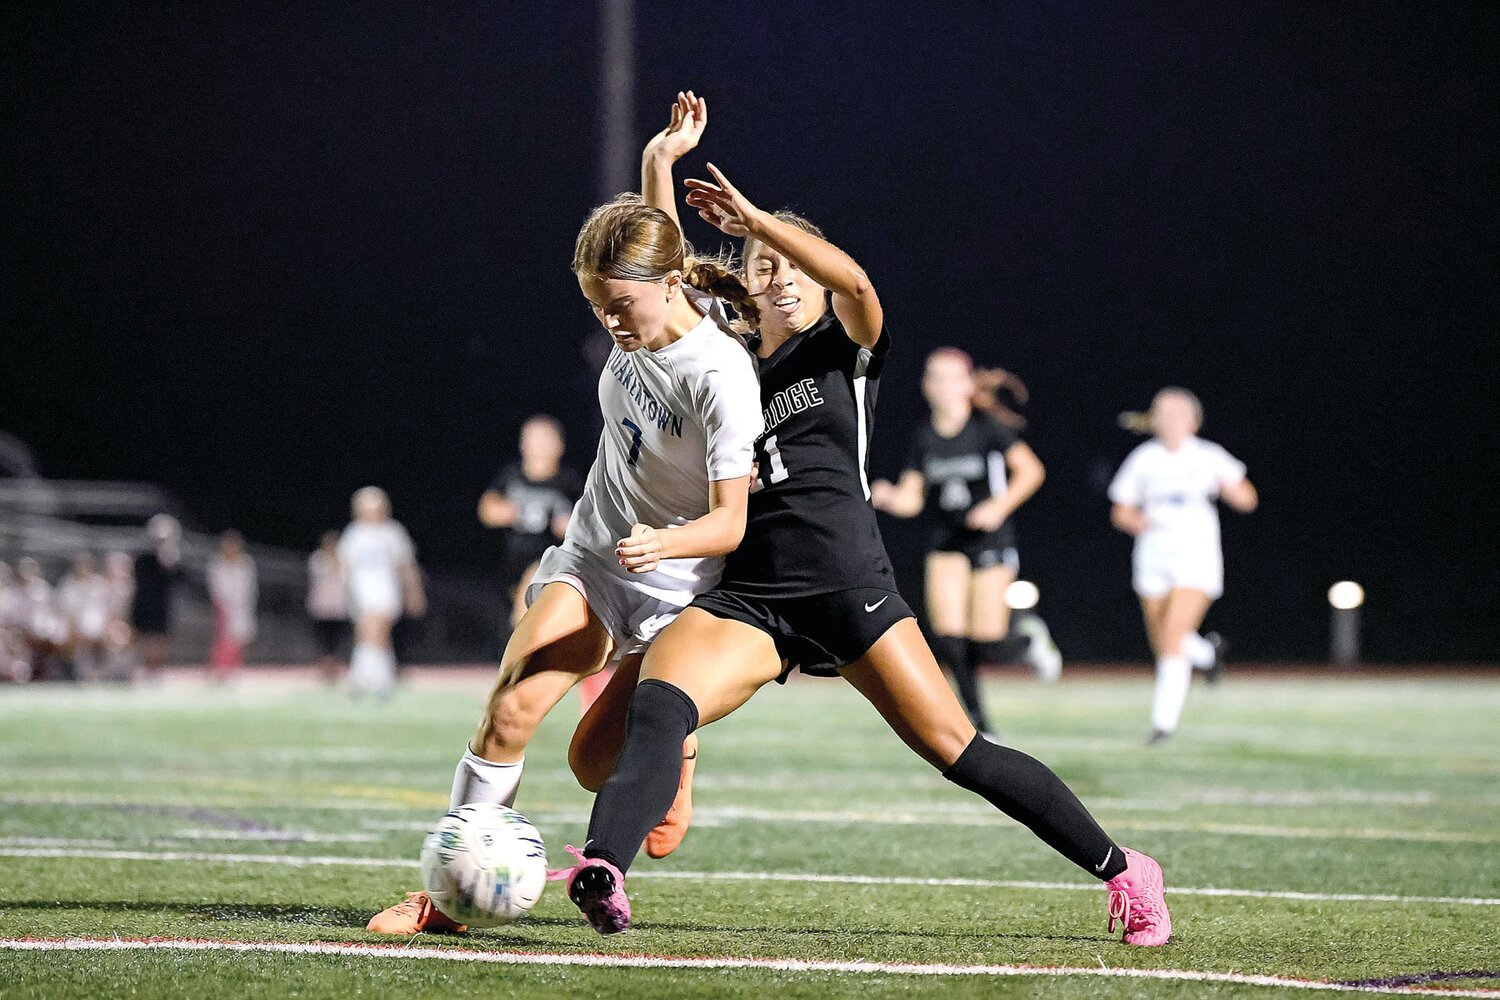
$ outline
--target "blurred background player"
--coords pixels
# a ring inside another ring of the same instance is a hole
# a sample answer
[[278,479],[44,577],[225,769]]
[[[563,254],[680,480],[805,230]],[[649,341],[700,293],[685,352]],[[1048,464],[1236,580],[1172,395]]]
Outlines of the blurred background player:
[[107,653],[106,642],[110,611],[108,582],[97,570],[93,553],[81,552],[75,555],[70,572],[59,582],[57,590],[57,605],[67,627],[67,655],[71,661],[74,679],[94,680],[102,673]]
[[1011,515],[1037,491],[1045,477],[1044,465],[1020,438],[1014,423],[1025,423],[1008,410],[1006,423],[980,404],[996,405],[993,388],[981,396],[972,359],[962,350],[945,346],[927,358],[922,387],[931,411],[930,421],[919,428],[898,484],[877,480],[871,487],[872,504],[879,510],[907,519],[932,508],[936,520],[925,565],[926,606],[934,654],[952,675],[971,722],[982,732],[993,733],[984,715],[976,673],[980,662],[1002,662],[1010,657],[995,648],[1010,631],[1010,611],[1005,594],[1020,568]]
[[[1194,668],[1207,671],[1210,681],[1216,681],[1221,668],[1215,644],[1197,633],[1207,611],[1223,590],[1223,562],[1216,499],[1221,498],[1232,508],[1245,514],[1255,510],[1259,495],[1245,475],[1245,466],[1220,446],[1195,436],[1202,425],[1202,408],[1197,396],[1185,389],[1170,386],[1157,393],[1144,423],[1155,437],[1133,449],[1109,486],[1112,524],[1134,538],[1133,587],[1140,600],[1147,634],[1156,660],[1156,682],[1149,744],[1163,742],[1176,731]],[[1139,427],[1141,422],[1122,418],[1122,424]]]
[[255,639],[257,631],[258,582],[255,563],[246,550],[243,538],[238,531],[230,530],[221,534],[218,552],[208,567],[208,590],[213,612],[213,638],[210,654],[211,673],[218,680],[225,680],[234,675],[244,663],[244,647]]
[[488,528],[507,529],[502,562],[503,582],[509,602],[509,625],[512,629],[525,611],[525,591],[545,549],[563,540],[572,510],[582,491],[582,481],[575,471],[562,465],[566,436],[559,420],[540,413],[527,419],[521,429],[519,444],[520,460],[501,469],[481,496],[478,509],[479,521]]
[[22,599],[10,565],[0,560],[0,680],[15,683],[24,683],[30,680],[32,675],[30,652],[21,629]]
[[369,485],[357,491],[352,498],[353,519],[338,542],[337,553],[344,572],[355,635],[348,680],[354,692],[387,697],[394,692],[396,680],[396,660],[391,631],[404,611],[419,616],[426,611],[426,598],[411,539],[403,526],[392,518],[389,498],[381,488]]
[[307,564],[308,582],[306,606],[320,655],[318,667],[321,676],[328,683],[336,682],[343,670],[340,655],[348,628],[348,605],[344,575],[338,557],[339,532],[327,531],[321,536],[319,548],[309,555]]
[[166,514],[157,514],[147,522],[147,532],[151,545],[150,550],[137,556],[134,566],[134,587],[131,612],[131,622],[145,677],[157,680],[170,654],[173,594],[176,585],[183,577],[180,543],[181,528],[176,519]]

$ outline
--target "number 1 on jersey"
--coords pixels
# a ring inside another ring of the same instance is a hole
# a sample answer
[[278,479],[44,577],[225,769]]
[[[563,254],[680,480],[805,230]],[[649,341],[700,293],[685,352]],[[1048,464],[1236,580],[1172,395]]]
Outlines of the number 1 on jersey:
[[766,438],[762,444],[762,449],[765,454],[770,470],[770,476],[764,483],[758,478],[752,485],[752,492],[756,491],[766,484],[773,484],[782,482],[788,479],[790,474],[785,465],[778,447],[776,434]]

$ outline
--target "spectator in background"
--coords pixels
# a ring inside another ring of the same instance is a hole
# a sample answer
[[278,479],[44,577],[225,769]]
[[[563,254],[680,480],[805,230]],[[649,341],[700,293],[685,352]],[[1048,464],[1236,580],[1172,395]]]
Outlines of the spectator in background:
[[23,556],[16,564],[16,585],[19,601],[19,614],[23,639],[28,649],[34,679],[51,679],[65,669],[64,650],[67,634],[65,621],[57,609],[54,588],[45,578],[37,559]]
[[402,525],[392,518],[389,497],[379,487],[367,486],[356,492],[352,499],[353,522],[345,529],[338,546],[338,557],[344,571],[351,614],[355,628],[355,642],[350,664],[349,680],[354,692],[387,697],[394,692],[396,680],[396,661],[392,641],[392,628],[403,612],[417,618],[426,612],[426,597],[410,537]]
[[338,556],[339,533],[329,530],[321,536],[319,548],[308,557],[308,589],[306,605],[320,653],[318,664],[321,676],[328,683],[335,683],[342,672],[340,655],[348,625],[348,611],[344,575]]
[[561,423],[549,415],[534,415],[523,424],[519,440],[520,462],[502,467],[480,498],[478,512],[481,523],[488,528],[509,529],[506,537],[502,579],[511,603],[509,624],[513,627],[525,610],[525,590],[544,551],[562,540],[572,509],[583,489],[579,474],[561,465],[566,439]]
[[214,635],[210,656],[212,672],[215,679],[226,680],[237,672],[244,662],[244,647],[254,639],[257,631],[256,610],[258,598],[258,587],[255,563],[246,551],[243,537],[236,531],[230,530],[221,534],[219,552],[208,567],[208,589],[214,617]]
[[57,605],[67,629],[66,647],[75,678],[81,680],[96,680],[102,675],[106,657],[106,633],[109,620],[109,597],[107,580],[97,572],[94,556],[88,552],[79,552],[74,558],[71,570],[59,583],[57,590]]
[[22,603],[20,591],[13,572],[8,564],[0,561],[0,681],[24,683],[30,680],[32,672],[30,652],[22,630]]
[[105,676],[110,679],[128,680],[133,670],[132,654],[133,632],[130,622],[135,589],[133,561],[127,552],[111,551],[105,557],[104,568],[107,614]]
[[176,519],[167,514],[159,514],[152,517],[146,527],[152,548],[136,558],[134,566],[135,585],[131,609],[131,620],[146,677],[153,680],[158,680],[170,654],[173,590],[183,575],[180,544],[181,528]]

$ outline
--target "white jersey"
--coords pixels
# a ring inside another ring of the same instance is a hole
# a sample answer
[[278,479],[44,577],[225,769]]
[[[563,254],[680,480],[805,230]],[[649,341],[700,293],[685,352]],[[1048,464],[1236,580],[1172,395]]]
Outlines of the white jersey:
[[1108,489],[1111,502],[1142,508],[1148,525],[1136,540],[1137,553],[1148,551],[1165,555],[1211,550],[1217,554],[1220,544],[1220,528],[1216,502],[1222,487],[1236,484],[1245,478],[1246,467],[1219,445],[1191,436],[1174,452],[1155,439],[1142,443],[1129,454]]
[[410,537],[402,525],[394,520],[371,522],[355,520],[344,530],[338,545],[338,555],[344,567],[351,606],[359,613],[376,613],[389,617],[398,616],[401,610],[401,567],[415,561],[414,549]]
[[612,554],[618,540],[628,536],[636,522],[659,528],[683,524],[709,513],[709,482],[750,475],[754,443],[763,430],[757,371],[752,355],[729,331],[728,318],[718,300],[690,288],[691,301],[706,314],[701,322],[677,341],[658,350],[611,351],[600,377],[598,394],[604,426],[594,462],[568,528],[564,544],[599,557],[634,588],[682,607],[717,582],[723,570],[723,557],[664,560],[651,574],[629,574]]
[[208,587],[212,603],[224,617],[224,624],[228,634],[238,642],[245,643],[253,641],[257,633],[258,580],[255,563],[249,555],[243,554],[233,560],[218,555],[208,566]]

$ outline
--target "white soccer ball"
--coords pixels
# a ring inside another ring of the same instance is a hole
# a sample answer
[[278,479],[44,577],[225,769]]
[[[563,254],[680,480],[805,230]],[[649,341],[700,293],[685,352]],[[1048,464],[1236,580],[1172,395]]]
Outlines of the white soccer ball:
[[539,832],[524,816],[510,808],[494,804],[468,804],[446,815],[426,837],[420,857],[425,887],[437,908],[449,918],[478,929],[513,922],[528,913],[540,898],[546,883],[546,850]]

